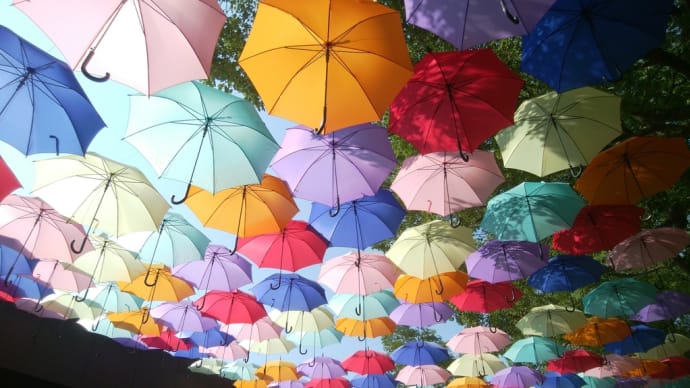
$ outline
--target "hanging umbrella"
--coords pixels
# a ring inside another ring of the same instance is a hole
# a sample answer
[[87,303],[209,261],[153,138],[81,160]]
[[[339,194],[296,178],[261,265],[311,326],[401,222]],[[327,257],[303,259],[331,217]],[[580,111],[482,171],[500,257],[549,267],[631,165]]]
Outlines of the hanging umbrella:
[[407,210],[418,210],[434,213],[445,217],[463,209],[483,206],[488,198],[499,185],[505,181],[502,173],[498,167],[495,157],[490,151],[475,150],[468,161],[464,161],[458,154],[446,152],[436,152],[411,156],[404,160],[402,165],[390,187],[404,203]]
[[309,223],[323,236],[329,241],[331,247],[346,247],[362,249],[387,239],[394,237],[406,213],[397,200],[389,190],[381,189],[375,195],[362,197],[342,204],[335,208],[313,202],[309,216]]
[[481,43],[517,35],[523,35],[529,32],[553,3],[553,0],[533,0],[523,1],[519,0],[491,2],[468,0],[449,3],[441,0],[405,0],[406,22],[427,30],[444,39],[460,50],[469,49]]
[[563,374],[552,372],[545,372],[544,375],[544,379],[542,383],[535,386],[535,388],[579,388],[587,385],[587,382],[582,378],[576,374],[572,373],[567,373]]
[[276,381],[297,380],[300,378],[297,374],[297,365],[291,361],[285,360],[270,360],[256,369],[255,374],[258,378],[269,382],[274,380]]
[[7,165],[3,158],[0,155],[0,202],[11,193],[18,188],[22,187],[11,168]]
[[353,293],[365,295],[391,288],[400,273],[399,269],[386,256],[370,252],[362,252],[358,250],[328,259],[321,266],[317,280],[321,284],[329,288],[336,293]]
[[522,293],[516,286],[509,282],[491,283],[481,280],[473,280],[468,282],[464,291],[450,298],[450,301],[458,310],[468,312],[487,313],[512,307],[522,297]]
[[645,209],[632,205],[587,205],[580,209],[571,228],[562,230],[555,233],[552,238],[552,245],[554,249],[574,255],[583,255],[611,249],[624,240],[639,232],[641,227],[641,219]]
[[306,376],[312,379],[324,379],[341,377],[347,374],[340,361],[330,357],[323,356],[319,357],[314,357],[297,365],[297,370],[300,375]]
[[306,388],[347,388],[351,387],[350,382],[346,379],[342,377],[337,378],[323,379],[312,379],[303,386]]
[[549,249],[547,245],[525,241],[511,241],[489,240],[469,255],[465,261],[468,273],[471,277],[495,283],[518,280],[527,278],[533,273],[547,264]]
[[175,335],[191,345],[203,348],[221,347],[229,344],[237,340],[233,336],[228,334],[221,330],[220,326],[216,326],[201,332],[180,332]]
[[491,378],[491,384],[496,387],[501,388],[528,388],[543,383],[544,377],[542,374],[537,371],[526,366],[512,366],[496,372]]
[[[532,287],[543,292],[549,293],[563,291],[571,292],[590,284],[596,283],[606,271],[607,268],[590,256],[557,255],[548,260],[547,265],[536,271],[528,277],[528,284]],[[571,297],[571,303],[574,307],[574,301]]]
[[583,373],[577,374],[590,386],[597,388],[613,388],[617,385],[617,380],[613,377],[604,377],[600,378],[591,376],[588,376]]
[[541,306],[533,307],[528,313],[517,321],[516,326],[521,331],[523,335],[532,335],[548,337],[555,337],[564,334],[573,332],[587,324],[587,320],[583,312],[579,310],[551,304]]
[[634,235],[622,241],[613,248],[608,257],[610,263],[616,271],[630,269],[643,269],[653,267],[678,255],[690,244],[690,235],[685,230],[671,227],[659,227],[661,228],[648,229],[641,231]]
[[[318,332],[335,326],[334,314],[324,306],[320,306],[308,311],[287,311],[281,312],[273,318],[274,322],[285,329],[285,333],[289,334],[295,331],[305,333],[312,332]],[[300,349],[303,355],[307,352]]]
[[214,319],[203,316],[201,312],[190,302],[186,301],[180,302],[164,302],[151,309],[150,313],[157,323],[170,329],[176,332],[203,332],[218,326],[218,322]]
[[[290,1],[270,0],[259,3],[251,31],[239,59],[239,63],[248,75],[265,104],[267,112],[327,133],[352,125],[379,120],[411,73],[412,67],[402,32],[399,12],[374,2],[354,3],[348,0],[320,0],[306,8],[296,7]],[[285,64],[277,69],[275,63]]]
[[690,151],[684,138],[676,137],[665,138],[659,137],[630,137],[594,157],[575,183],[574,187],[591,204],[634,204],[657,193],[672,187],[690,165]]
[[294,331],[290,333],[286,333],[286,338],[291,341],[300,345],[304,348],[312,348],[315,350],[318,348],[323,348],[331,345],[340,344],[344,335],[333,326],[317,332],[304,332]]
[[[206,316],[216,319],[221,322],[228,324],[237,323],[254,323],[267,315],[264,307],[254,296],[240,290],[225,291],[217,290],[211,290],[198,299],[194,302],[195,306]],[[241,338],[229,331],[228,333]]]
[[501,129],[513,124],[513,115],[519,94],[524,82],[488,48],[464,51],[428,52],[415,66],[413,75],[391,104],[390,113],[389,132],[398,135],[410,143],[422,154],[443,151],[457,151],[463,159],[468,160],[467,154],[472,152]]
[[556,91],[561,92],[580,87],[600,84],[605,82],[618,80],[631,65],[649,51],[663,43],[666,27],[674,2],[669,0],[652,3],[645,1],[619,1],[592,0],[583,2],[578,0],[557,0],[527,35],[523,38],[521,70],[543,81]]
[[252,283],[252,271],[251,264],[239,255],[230,253],[229,249],[221,245],[211,244],[206,247],[203,260],[193,261],[179,265],[173,268],[172,274],[187,281],[198,289],[203,290],[231,291]]
[[557,372],[563,374],[578,372],[583,372],[589,369],[595,368],[603,365],[605,360],[600,354],[583,349],[573,349],[565,352],[558,358],[547,361],[546,370]]
[[[460,271],[442,273],[425,279],[418,278],[410,275],[401,275],[396,281],[394,285],[394,293],[398,298],[411,303],[420,303],[439,302],[446,301],[464,291],[468,282],[468,275]],[[435,316],[435,318],[439,323],[442,318]]]
[[690,359],[686,357],[669,357],[661,360],[662,365],[664,365],[664,369],[658,372],[650,374],[650,377],[657,378],[663,378],[667,379],[676,380],[682,377],[688,376],[690,373]]
[[192,346],[186,343],[175,335],[175,331],[164,327],[161,331],[161,335],[140,335],[139,340],[145,344],[151,349],[159,349],[169,351],[190,350]]
[[480,377],[492,375],[501,370],[507,367],[498,357],[490,353],[480,353],[478,354],[465,354],[454,360],[446,369],[454,376]]
[[391,357],[396,364],[400,364],[408,366],[417,366],[435,364],[443,362],[451,358],[448,349],[435,343],[421,340],[414,340],[405,343],[397,348],[391,353]]
[[477,377],[459,377],[452,380],[447,384],[447,388],[490,388],[491,386],[489,383],[482,379]]
[[571,226],[578,212],[586,203],[573,191],[569,184],[560,182],[524,182],[488,200],[486,211],[480,225],[483,230],[493,233],[499,240],[523,240],[537,242],[551,235],[557,231]]
[[590,314],[605,318],[613,316],[629,316],[634,314],[643,307],[656,301],[657,290],[653,285],[633,278],[620,278],[622,279],[609,280],[600,284],[584,296],[582,300],[584,308],[583,310],[586,314]]
[[[155,188],[139,170],[103,157],[95,153],[89,152],[83,157],[70,155],[36,161],[36,173],[33,194],[45,200],[59,212],[80,223],[88,225],[87,234],[96,228],[116,236],[143,230],[157,230],[165,214],[170,207]],[[78,253],[83,251],[86,243],[86,238],[80,242],[72,242],[72,249]]]
[[312,129],[302,126],[288,128],[281,143],[281,147],[271,162],[271,167],[289,186],[295,197],[319,203],[337,209],[341,203],[349,202],[367,196],[375,195],[386,178],[397,164],[386,129],[373,123],[348,127],[326,135],[315,134]]
[[537,176],[542,177],[567,169],[576,175],[577,169],[588,164],[590,160],[610,142],[621,134],[620,109],[621,98],[590,87],[585,87],[562,93],[552,92],[524,101],[514,114],[515,124],[500,131],[496,136],[496,141],[501,151],[504,166],[529,172]]
[[342,360],[342,365],[347,371],[356,373],[360,375],[383,374],[392,370],[395,368],[394,362],[387,354],[368,349],[363,350],[359,350]]
[[406,385],[425,386],[439,384],[444,384],[450,377],[450,373],[441,367],[433,364],[428,365],[411,366],[409,365],[403,367],[396,375],[396,380]]
[[457,271],[465,259],[474,249],[474,242],[471,229],[462,226],[454,228],[446,222],[439,220],[435,220],[423,224],[407,228],[401,233],[386,252],[386,256],[406,274],[421,278],[428,278],[446,272]]
[[357,318],[364,315],[368,318],[388,317],[400,303],[394,294],[388,290],[384,290],[366,295],[352,294],[335,294],[329,301],[329,305],[339,317]]
[[651,359],[661,359],[678,356],[683,356],[686,352],[690,351],[690,338],[678,333],[669,333],[666,337],[664,344],[659,345],[645,352],[639,354],[640,358]]
[[397,388],[397,383],[395,379],[392,375],[385,373],[382,374],[367,374],[361,377],[357,377],[350,380],[352,387],[359,388]]
[[288,340],[282,335],[280,337],[274,338],[270,338],[260,341],[240,341],[241,345],[250,351],[263,354],[286,354],[295,348],[295,344]]
[[463,329],[448,340],[447,345],[449,349],[457,353],[466,354],[480,354],[500,351],[512,342],[510,336],[505,332],[497,328],[479,326],[467,327]]
[[590,369],[584,372],[585,375],[601,378],[603,377],[620,376],[624,375],[625,373],[634,369],[640,366],[641,360],[632,357],[613,354],[608,354],[604,356],[606,361],[603,366]]
[[24,274],[29,275],[32,273],[32,266],[24,255],[9,247],[4,245],[0,245],[0,278],[5,279],[5,286],[10,286],[10,275],[20,275]]
[[637,378],[636,381],[643,387],[647,385],[647,379],[651,377],[651,375],[664,371],[666,367],[661,361],[657,360],[649,360],[641,359],[638,366],[633,369],[627,371],[621,375],[622,378],[629,379],[633,379]]
[[657,293],[655,302],[645,306],[628,318],[631,320],[643,322],[652,322],[664,320],[672,320],[683,315],[690,313],[690,295],[672,290],[665,290]]
[[274,381],[270,382],[267,386],[267,388],[305,388],[306,386],[304,382],[300,380],[289,380],[287,381]]
[[[53,41],[73,69],[80,68],[87,78],[100,82],[112,78],[148,95],[170,86],[191,80],[208,78],[218,37],[227,17],[215,1],[202,0],[181,9],[177,3],[161,0],[152,2],[144,1],[127,2],[115,1],[85,5],[78,1],[70,2],[59,6],[49,1],[27,2],[14,0],[14,5],[36,23]],[[169,64],[175,64],[173,70]],[[99,77],[92,74],[104,74]]]
[[448,304],[441,302],[414,303],[402,302],[391,312],[389,316],[397,325],[401,325],[420,328],[428,327],[440,323],[445,322],[454,317],[455,312]]
[[321,263],[329,242],[305,221],[291,220],[280,233],[269,233],[256,236],[239,238],[237,245],[237,252],[249,259],[261,268],[268,268],[283,269],[294,272],[302,268]]
[[635,325],[630,327],[631,331],[631,334],[619,341],[605,344],[604,349],[607,353],[612,353],[624,355],[628,355],[634,353],[640,353],[645,352],[657,346],[661,345],[665,342],[666,334],[664,331],[644,325]]
[[4,129],[0,134],[0,139],[26,155],[41,153],[65,153],[83,155],[96,134],[105,127],[105,123],[94,108],[69,67],[63,62],[25,40],[6,27],[0,25],[0,107],[0,126]]
[[54,289],[65,291],[79,292],[85,290],[93,284],[92,279],[88,274],[74,267],[73,265],[53,260],[40,260],[33,266],[32,276],[36,279],[44,283]]
[[51,294],[42,299],[39,303],[43,308],[51,312],[59,314],[64,320],[73,319],[95,319],[98,317],[100,310],[99,306],[95,303],[90,301],[79,301],[70,293],[61,293],[59,294]]
[[255,378],[254,371],[260,366],[250,363],[244,362],[240,360],[235,360],[230,362],[226,363],[220,368],[221,376],[229,379],[236,380],[249,380]]
[[234,388],[267,388],[267,382],[263,380],[258,379],[255,379],[251,380],[236,380],[233,384]]
[[562,338],[574,345],[587,346],[601,346],[608,343],[619,341],[630,335],[631,331],[629,325],[623,320],[616,318],[603,318],[596,316],[592,316],[587,319],[588,321],[585,325],[573,332],[564,334]]
[[389,317],[381,317],[366,319],[350,318],[346,317],[342,317],[337,319],[335,326],[337,330],[348,336],[355,337],[363,341],[367,338],[373,338],[390,335],[394,332],[396,325]]
[[531,336],[518,340],[511,344],[509,348],[502,355],[514,363],[523,363],[542,364],[548,361],[559,358],[565,351],[565,348],[551,339],[535,336]]
[[260,341],[266,340],[272,338],[279,338],[283,329],[275,323],[270,316],[265,315],[262,317],[257,319],[251,323],[243,323],[245,322],[222,324],[221,328],[222,331],[237,338],[238,340],[249,341],[255,340]]
[[145,307],[139,310],[122,312],[111,312],[107,314],[107,318],[112,322],[113,326],[136,334],[157,336],[161,334],[161,327],[153,319],[149,319],[150,315],[149,309]]
[[309,311],[328,302],[325,295],[325,291],[321,285],[314,281],[306,278],[298,274],[272,274],[267,277],[252,287],[252,290],[256,296],[258,301],[264,304],[275,308],[280,311],[296,310],[303,311]]
[[148,268],[146,272],[135,278],[132,282],[126,283],[121,282],[117,284],[123,292],[127,292],[137,296],[147,301],[180,301],[185,298],[195,294],[193,286],[186,281],[173,275],[167,267],[159,266],[153,266]]

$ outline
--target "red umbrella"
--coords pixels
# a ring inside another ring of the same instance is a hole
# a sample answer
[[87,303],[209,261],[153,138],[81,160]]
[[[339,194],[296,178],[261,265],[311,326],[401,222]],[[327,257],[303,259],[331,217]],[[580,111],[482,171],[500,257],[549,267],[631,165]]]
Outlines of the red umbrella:
[[362,350],[356,352],[342,361],[342,365],[345,370],[363,375],[374,374],[382,374],[392,370],[395,368],[393,360],[386,354],[371,350]]
[[176,332],[173,330],[162,330],[160,335],[141,335],[140,340],[150,347],[170,351],[187,350],[191,349],[192,346],[176,336]]
[[325,252],[328,246],[328,241],[306,222],[293,220],[288,223],[282,232],[266,234],[256,236],[239,238],[237,245],[237,251],[254,262],[261,268],[271,268],[288,270],[293,272],[308,266],[321,263]]
[[664,370],[656,373],[653,373],[649,376],[655,378],[668,379],[672,379],[674,380],[685,376],[690,375],[690,359],[686,357],[678,356],[675,356],[667,358],[661,360],[661,363],[665,366]]
[[583,349],[576,349],[567,351],[559,358],[547,362],[546,370],[561,373],[561,374],[583,372],[593,368],[602,366],[604,363],[604,358],[599,354]]
[[416,64],[414,74],[392,103],[390,109],[389,131],[398,135],[412,144],[422,154],[433,152],[459,150],[461,155],[475,150],[479,145],[502,129],[513,124],[513,118],[518,96],[523,84],[521,78],[511,70],[488,48],[468,51],[440,52],[428,53]]
[[203,315],[216,319],[226,324],[237,323],[254,323],[259,319],[267,315],[266,311],[263,305],[257,301],[256,297],[239,290],[227,291],[213,290],[208,292],[203,296],[195,301],[194,305],[201,311]]
[[554,249],[574,255],[583,255],[611,249],[617,244],[640,231],[641,227],[641,218],[645,209],[632,205],[588,205],[581,208],[573,223],[572,227],[555,233],[552,240],[552,245]]
[[521,291],[510,282],[490,283],[483,280],[474,280],[467,283],[467,288],[461,293],[449,299],[459,310],[469,312],[488,313],[498,310],[512,307],[522,295]]
[[12,171],[2,158],[0,156],[0,201],[16,189],[22,186],[21,185]]
[[307,388],[346,388],[351,387],[350,383],[347,379],[340,377],[342,378],[318,379],[312,379],[304,385]]

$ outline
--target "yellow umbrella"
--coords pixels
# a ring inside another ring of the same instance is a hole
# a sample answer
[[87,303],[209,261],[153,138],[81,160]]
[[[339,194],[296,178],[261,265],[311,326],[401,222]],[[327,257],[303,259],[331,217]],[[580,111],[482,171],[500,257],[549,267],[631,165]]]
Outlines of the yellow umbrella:
[[335,329],[349,336],[356,336],[361,339],[366,338],[374,338],[392,334],[395,329],[396,325],[394,321],[387,317],[381,317],[363,320],[345,317],[337,319],[335,326]]
[[422,303],[447,301],[452,297],[463,292],[468,281],[468,275],[460,271],[454,271],[440,274],[423,279],[408,275],[403,275],[399,276],[394,285],[394,295],[399,298],[411,303]]
[[118,285],[123,292],[127,292],[148,301],[178,301],[195,294],[193,287],[186,281],[173,275],[166,266],[158,265],[151,265],[145,273],[138,276],[132,282],[128,283],[118,282]]
[[286,329],[286,333],[290,333],[295,332],[299,333],[310,332],[319,332],[334,326],[334,320],[333,313],[328,310],[325,306],[320,306],[308,311],[287,311],[281,312],[274,320],[275,323]]
[[126,330],[136,334],[159,336],[161,335],[161,327],[152,319],[150,319],[149,308],[142,308],[142,310],[122,312],[112,312],[107,314],[107,318],[111,321],[114,327]]
[[281,381],[298,380],[299,376],[297,372],[297,368],[296,364],[290,361],[282,360],[270,360],[256,370],[255,375],[260,379],[268,382],[275,381]]
[[560,336],[559,335],[573,332],[588,323],[584,313],[580,310],[575,309],[571,310],[565,307],[551,304],[539,306],[533,308],[514,325],[526,336],[532,335],[550,337]]
[[492,375],[501,370],[508,367],[496,356],[490,353],[480,353],[478,354],[465,354],[453,361],[446,369],[455,376],[462,376],[471,377]]
[[654,359],[659,360],[671,357],[680,356],[684,356],[690,349],[690,338],[677,333],[671,333],[666,336],[666,340],[663,344],[656,346],[644,353],[638,353],[638,357],[645,359]]
[[239,59],[239,63],[248,75],[264,103],[269,114],[283,117],[326,133],[357,124],[379,120],[397,94],[412,74],[412,66],[402,31],[399,12],[372,1],[340,0],[313,0],[306,3],[289,0],[262,0],[259,4],[252,29]]
[[448,383],[447,388],[488,388],[492,386],[482,379],[477,377],[460,377],[453,380]]
[[233,385],[236,388],[267,388],[267,383],[266,381],[257,379],[258,380],[236,380]]
[[250,351],[265,354],[287,354],[295,347],[294,343],[288,340],[282,335],[280,337],[274,338],[270,338],[260,341],[253,342],[248,340],[239,341],[241,345],[246,348],[248,347]]

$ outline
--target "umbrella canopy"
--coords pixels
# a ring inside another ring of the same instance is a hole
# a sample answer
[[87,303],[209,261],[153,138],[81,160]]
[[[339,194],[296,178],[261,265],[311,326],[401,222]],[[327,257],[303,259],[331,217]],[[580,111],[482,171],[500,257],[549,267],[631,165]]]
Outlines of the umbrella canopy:
[[397,348],[391,353],[391,357],[395,363],[410,366],[417,366],[435,364],[443,362],[451,358],[448,349],[442,346],[432,342],[418,340],[414,340],[405,343]]
[[437,152],[412,156],[406,159],[397,174],[390,187],[403,202],[408,210],[419,210],[446,216],[463,209],[483,206],[490,195],[505,180],[496,162],[495,156],[489,151],[475,150],[468,161],[464,161],[457,153]]
[[256,369],[255,374],[258,377],[263,380],[272,381],[298,380],[300,378],[297,374],[297,365],[291,361],[285,360],[270,360]]
[[302,268],[321,263],[329,242],[310,225],[303,221],[291,220],[280,233],[270,233],[249,237],[239,238],[237,245],[237,252],[243,255],[262,268],[284,269],[290,271],[296,271]]
[[344,334],[339,331],[333,326],[317,332],[295,331],[286,334],[286,338],[291,341],[298,344],[304,348],[310,347],[314,349],[320,349],[332,345],[341,343]]
[[280,311],[296,310],[301,311],[309,311],[328,302],[323,287],[314,281],[297,274],[274,274],[270,275],[252,287],[252,290],[256,296],[258,301],[264,304],[275,308]]
[[459,377],[450,381],[447,385],[448,388],[490,388],[491,386],[490,384],[481,378],[475,377]]
[[645,322],[653,322],[663,320],[671,320],[686,314],[690,313],[690,295],[672,290],[667,290],[663,291],[659,291],[656,296],[656,302],[645,306],[636,313],[630,316],[630,320]]
[[582,378],[576,374],[570,373],[561,374],[553,372],[546,372],[544,375],[544,379],[542,383],[535,386],[535,387],[540,388],[579,388],[583,386],[587,385],[587,382]]
[[84,290],[93,285],[92,278],[86,273],[74,267],[73,265],[53,260],[39,260],[34,266],[32,272],[32,277],[57,290],[79,292]]
[[628,324],[623,320],[616,318],[603,318],[596,316],[588,317],[588,322],[574,332],[564,334],[563,338],[574,345],[589,346],[601,346],[608,343],[619,341],[623,339],[631,334],[631,330]]
[[7,196],[15,190],[21,187],[21,185],[11,168],[7,165],[3,158],[0,155],[0,202]]
[[529,32],[549,8],[555,0],[536,0],[500,2],[499,6],[482,1],[468,0],[449,3],[442,0],[405,0],[406,21],[435,34],[452,44],[459,50],[464,50],[485,42],[517,35],[523,35]]
[[317,279],[319,283],[329,288],[336,293],[353,293],[365,295],[391,288],[400,273],[399,269],[386,256],[370,252],[362,252],[358,250],[328,259],[321,266]]
[[493,328],[481,326],[466,327],[449,339],[447,343],[448,348],[457,353],[466,354],[480,354],[500,351],[512,342],[510,336],[505,332],[497,328]]
[[447,369],[453,376],[480,377],[492,375],[501,370],[507,367],[498,357],[490,353],[481,353],[477,354],[465,354],[454,360],[447,368]]
[[651,377],[658,378],[666,378],[674,380],[686,376],[690,374],[690,360],[686,357],[679,357],[671,357],[661,360],[662,365],[664,365],[664,369],[656,373],[650,373]]
[[373,338],[390,335],[394,332],[396,325],[389,317],[380,317],[368,319],[363,319],[342,317],[337,319],[335,326],[337,330],[348,336],[357,337],[363,340],[366,338]]
[[393,293],[388,290],[384,290],[366,295],[352,294],[335,294],[329,301],[329,305],[339,317],[344,317],[357,318],[364,315],[367,318],[388,317],[400,303]]
[[[194,302],[197,308],[206,316],[216,319],[221,322],[228,324],[237,323],[245,323],[252,324],[256,322],[267,315],[264,306],[252,295],[239,290],[227,291],[215,290],[211,290],[198,299]],[[239,338],[239,336],[232,332],[227,332]]]
[[126,283],[122,282],[118,283],[121,290],[137,296],[147,301],[179,301],[196,293],[192,285],[186,281],[173,275],[167,267],[157,266],[153,266],[148,268],[146,272],[135,278],[132,282]]
[[518,280],[527,278],[533,273],[547,264],[549,249],[547,245],[525,241],[511,241],[489,240],[469,255],[465,261],[468,275],[474,278],[496,283]]
[[394,369],[395,366],[393,361],[387,354],[368,349],[357,351],[343,360],[342,364],[345,370],[362,375],[379,374],[383,374]]
[[281,336],[254,342],[252,341],[242,341],[240,342],[242,346],[249,349],[250,351],[268,355],[269,354],[286,354],[295,348],[295,344],[288,340],[282,335]]
[[573,332],[587,324],[587,320],[584,314],[581,310],[573,309],[551,304],[531,308],[529,312],[516,323],[516,327],[525,335],[532,335],[550,337],[555,337],[564,334]]
[[0,245],[0,277],[6,281],[5,287],[10,285],[10,275],[15,274],[15,275],[30,274],[32,273],[32,267],[31,265],[25,256],[13,249],[4,245]]
[[342,377],[337,378],[319,379],[312,379],[304,385],[307,388],[347,388],[352,387],[350,383],[346,378]]
[[543,292],[573,291],[598,281],[605,272],[607,268],[590,256],[557,255],[549,259],[547,265],[534,272],[528,279],[528,285]]
[[139,310],[122,312],[111,312],[107,314],[107,318],[111,321],[114,327],[129,331],[136,334],[158,336],[161,334],[161,327],[152,319],[150,319],[150,313],[148,308],[143,308]]
[[600,354],[583,349],[573,349],[565,352],[558,358],[547,361],[546,370],[557,372],[563,374],[581,372],[604,365],[604,359]]
[[613,316],[629,316],[634,314],[643,307],[656,301],[657,289],[651,284],[632,278],[623,278],[621,279],[609,280],[600,284],[584,296],[582,300],[584,308],[583,310],[586,314],[590,314],[605,318]]
[[473,280],[468,282],[464,291],[450,298],[450,302],[461,311],[470,312],[487,313],[502,309],[510,308],[521,298],[522,293],[516,286],[509,282],[491,283],[481,280]]
[[[411,303],[425,303],[446,301],[464,291],[468,282],[468,275],[460,271],[454,271],[452,272],[447,272],[424,279],[419,278],[409,275],[401,275],[396,281],[394,285],[394,293],[398,298]],[[435,319],[440,322],[441,317],[435,317]]]
[[665,343],[657,346],[643,353],[638,354],[641,358],[650,359],[662,359],[677,356],[683,356],[686,352],[690,351],[690,338],[678,333],[669,333],[666,337]]
[[458,151],[464,159],[481,144],[500,130],[513,123],[513,114],[523,82],[521,78],[511,70],[489,49],[443,52],[428,52],[415,66],[413,75],[391,104],[389,131],[398,135],[409,142],[422,154],[444,151]]
[[333,313],[324,306],[320,306],[308,311],[287,311],[281,312],[273,318],[274,322],[285,329],[287,335],[295,331],[304,333],[311,332],[318,332],[333,327],[335,323]]
[[406,385],[425,386],[439,384],[444,384],[451,376],[449,372],[441,367],[433,364],[428,365],[411,366],[409,365],[403,367],[396,376],[396,380]]
[[596,154],[610,142],[621,134],[620,109],[621,98],[590,87],[585,87],[562,93],[552,92],[524,101],[516,111],[514,116],[515,124],[500,131],[496,136],[496,141],[501,151],[504,166],[529,172],[537,176],[542,177],[567,169],[575,173],[577,168],[587,165]]
[[532,336],[521,339],[512,343],[508,349],[502,354],[514,363],[523,363],[542,364],[548,361],[559,358],[565,351],[565,348],[551,339],[537,336]]
[[[131,144],[147,159],[159,176],[188,183],[188,189],[192,184],[214,194],[225,189],[242,185],[259,183],[278,147],[277,143],[252,105],[248,101],[199,82],[186,82],[166,89],[153,96],[132,96],[128,127],[124,139]],[[173,196],[172,202],[178,204],[185,201],[186,195]],[[233,174],[226,173],[231,166]]]
[[0,108],[0,127],[5,128],[0,134],[0,139],[18,150],[25,155],[40,153],[65,153],[83,155],[96,134],[106,125],[93,106],[68,65],[35,46],[4,26],[0,26]]
[[264,341],[270,339],[280,338],[281,336],[282,328],[273,322],[273,320],[267,315],[258,319],[252,323],[237,323],[223,324],[221,330],[226,333],[235,337],[244,343],[245,341],[251,343]]
[[496,372],[491,378],[491,385],[501,388],[528,388],[543,383],[544,377],[541,373],[526,366],[512,366]]
[[215,244],[211,244],[206,247],[203,260],[191,261],[174,267],[172,272],[174,275],[187,281],[199,289],[204,290],[217,290],[230,291],[252,283],[252,271],[251,264],[239,255],[231,253],[227,247]]
[[649,51],[663,43],[667,21],[673,8],[673,1],[668,0],[652,3],[643,0],[621,1],[591,0],[587,1],[571,0],[557,0],[536,25],[523,39],[521,69],[541,80],[560,93],[578,87],[595,85],[619,79],[630,66]]
[[59,314],[64,319],[96,319],[100,314],[100,306],[91,301],[85,300],[79,301],[75,296],[70,293],[49,294],[40,301],[40,305],[48,311]]
[[202,314],[191,302],[185,301],[181,302],[164,302],[151,309],[150,314],[158,323],[169,328],[176,332],[203,332],[218,326],[218,324],[215,319],[204,317]]
[[143,303],[143,299],[129,293],[122,292],[115,283],[108,283],[105,285],[100,285],[89,290],[88,300],[89,300],[101,306],[102,312],[113,312],[132,311],[140,309]]
[[690,243],[690,234],[682,229],[671,227],[659,227],[661,228],[647,229],[639,232],[634,235],[627,238],[615,246],[609,255],[609,261],[613,268],[618,271],[632,269],[643,269],[653,267],[676,256],[686,248]]
[[352,387],[359,388],[393,388],[397,387],[397,383],[394,377],[389,374],[386,373],[382,374],[367,374],[361,377],[357,377],[350,380]]
[[612,353],[624,355],[628,354],[645,352],[657,346],[661,345],[665,342],[666,334],[664,331],[644,325],[635,325],[631,327],[631,334],[619,341],[605,344],[604,349],[607,353]]
[[316,379],[335,378],[345,376],[347,373],[339,360],[330,357],[323,356],[319,357],[314,357],[301,363],[297,367],[298,374],[311,378]]
[[326,135],[315,134],[313,129],[302,126],[288,128],[281,143],[281,147],[271,162],[271,167],[280,177],[286,181],[295,197],[323,204],[332,207],[366,196],[376,194],[383,182],[397,164],[386,129],[378,125],[371,123],[348,127]]
[[676,137],[665,138],[659,137],[630,137],[594,157],[575,183],[574,188],[584,196],[590,204],[634,204],[657,193],[672,187],[690,165],[690,151],[684,138]]
[[[86,6],[78,1],[71,1],[59,6],[49,1],[32,2],[14,1],[15,6],[30,17],[53,41],[73,69],[79,68],[90,80],[103,81],[110,77],[148,95],[170,86],[191,80],[208,78],[217,40],[227,16],[214,0],[202,0],[181,8],[178,3],[164,0],[124,2],[116,0]],[[105,74],[100,78],[91,74]]]
[[524,182],[490,199],[487,204],[487,208],[480,225],[483,230],[493,233],[499,240],[523,240],[535,242],[552,235],[556,231],[570,227],[579,211],[585,204],[581,197],[573,191],[569,184],[561,182]]
[[420,328],[428,327],[442,322],[446,322],[454,316],[455,312],[447,303],[438,302],[414,303],[402,302],[390,314],[389,316],[396,324],[401,325]]
[[601,378],[603,377],[620,376],[624,375],[627,372],[639,367],[641,364],[641,360],[633,357],[616,355],[617,354],[607,354],[605,357],[605,362],[603,366],[590,369],[584,372],[585,375]]
[[[379,120],[395,96],[411,75],[412,66],[402,32],[400,16],[397,11],[373,2],[353,2],[349,0],[320,0],[305,8],[284,0],[261,1],[257,9],[252,28],[238,62],[248,75],[266,106],[267,112],[327,133],[352,125]],[[275,63],[285,64],[277,70]]]

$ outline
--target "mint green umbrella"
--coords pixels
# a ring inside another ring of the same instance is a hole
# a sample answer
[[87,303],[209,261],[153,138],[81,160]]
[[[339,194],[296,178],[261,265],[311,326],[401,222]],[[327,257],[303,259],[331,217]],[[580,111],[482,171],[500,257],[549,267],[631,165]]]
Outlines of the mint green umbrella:
[[595,315],[605,318],[612,317],[627,317],[633,315],[642,308],[650,304],[656,303],[657,288],[648,283],[631,277],[605,281],[585,295],[582,300],[584,313]]
[[607,377],[599,378],[591,376],[588,376],[583,373],[577,373],[587,384],[582,388],[614,388],[616,385],[616,379],[613,377]]
[[349,294],[336,294],[329,300],[329,304],[339,317],[345,317],[363,319],[369,319],[389,316],[392,312],[400,303],[394,294],[387,289],[367,295]]
[[565,348],[551,339],[543,337],[534,336],[524,338],[514,342],[504,353],[504,357],[509,359],[514,362],[538,364],[544,363],[550,360],[557,359],[565,352]]

